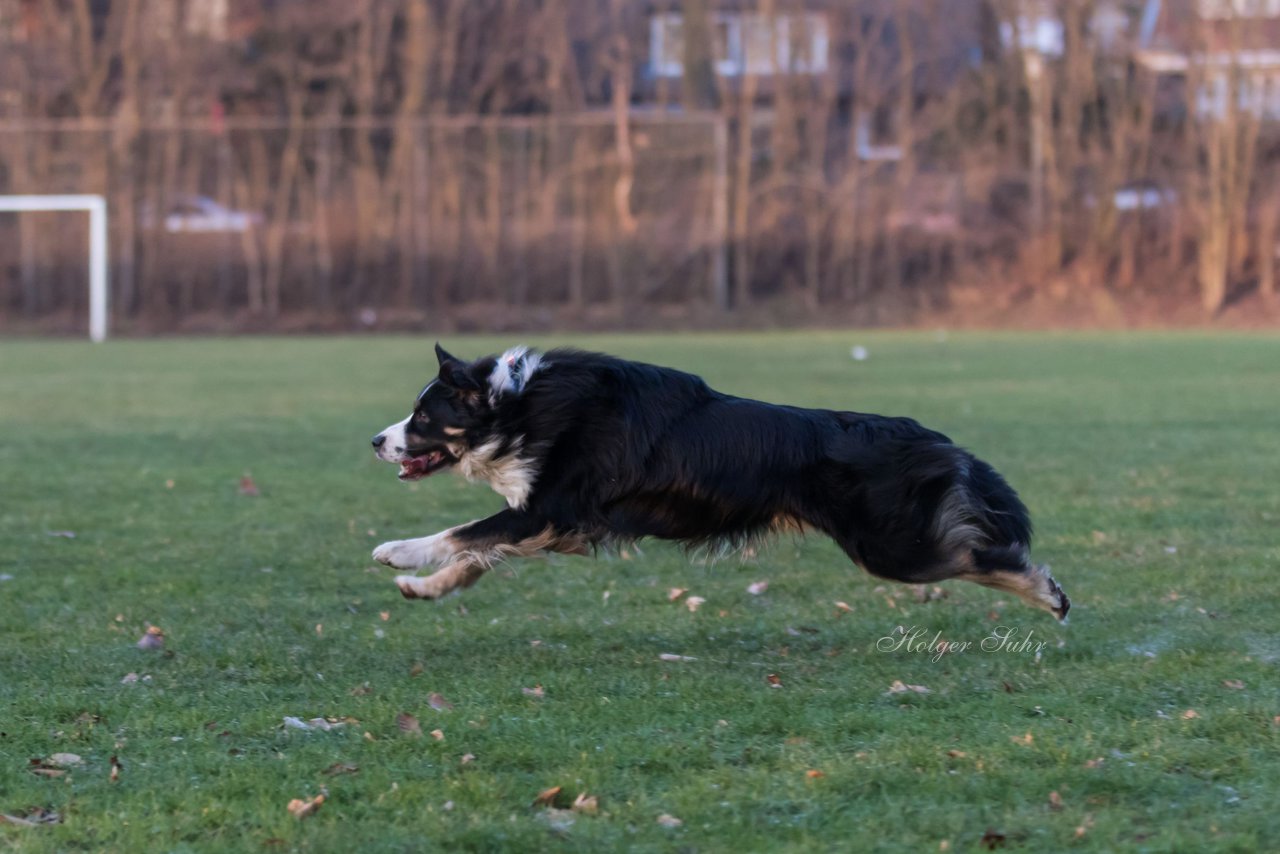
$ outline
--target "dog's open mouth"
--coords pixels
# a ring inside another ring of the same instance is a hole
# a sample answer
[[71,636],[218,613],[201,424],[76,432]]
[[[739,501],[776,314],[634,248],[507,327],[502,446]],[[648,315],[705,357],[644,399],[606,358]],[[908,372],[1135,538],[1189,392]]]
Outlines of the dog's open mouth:
[[414,456],[407,460],[400,463],[400,468],[398,476],[401,480],[415,480],[429,475],[453,463],[454,459],[444,450],[437,449],[421,455]]

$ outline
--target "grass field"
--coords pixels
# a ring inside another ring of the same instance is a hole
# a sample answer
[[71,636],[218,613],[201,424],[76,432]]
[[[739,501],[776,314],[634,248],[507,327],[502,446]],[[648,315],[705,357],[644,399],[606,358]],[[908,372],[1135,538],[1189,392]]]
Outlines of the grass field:
[[[1038,523],[1037,551],[1074,600],[1070,627],[995,592],[952,582],[938,599],[868,578],[822,538],[784,539],[754,556],[693,560],[658,542],[629,553],[511,564],[443,603],[406,602],[368,552],[382,540],[421,535],[497,510],[499,497],[448,475],[406,486],[368,452],[368,437],[404,414],[433,364],[428,341],[403,338],[0,343],[0,813],[33,821],[38,806],[62,819],[44,827],[0,822],[0,849],[22,851],[348,850],[925,851],[953,850],[1254,851],[1280,847],[1280,337],[1189,335],[966,335],[827,333],[573,339],[575,343],[694,370],[725,391],[778,401],[917,416],[994,463],[1020,491]],[[957,643],[955,653],[885,648],[898,625]],[[1001,625],[1043,648],[981,649]],[[327,733],[283,726],[284,717],[352,719]],[[460,356],[492,351],[512,340],[448,339]],[[328,791],[312,817],[295,819],[285,805]],[[137,648],[148,622],[164,629],[164,649]],[[674,586],[706,600],[696,612],[667,596]],[[580,792],[598,797],[597,813],[566,809]],[[78,754],[81,765],[39,768],[55,753]],[[564,787],[550,809],[531,802],[552,786]],[[261,494],[240,494],[245,474]],[[890,692],[895,681],[929,690]]]

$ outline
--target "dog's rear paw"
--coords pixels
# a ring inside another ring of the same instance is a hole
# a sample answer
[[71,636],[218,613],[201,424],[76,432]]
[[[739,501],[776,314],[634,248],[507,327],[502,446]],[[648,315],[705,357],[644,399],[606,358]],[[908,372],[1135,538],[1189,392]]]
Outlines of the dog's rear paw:
[[1051,575],[1048,565],[1040,565],[1035,569],[1043,577],[1048,591],[1041,597],[1047,609],[1056,616],[1059,621],[1064,624],[1067,622],[1067,616],[1071,606],[1070,599],[1062,588]]
[[422,568],[427,562],[417,541],[411,540],[388,541],[378,546],[372,553],[373,559],[383,564],[399,569],[405,569],[409,570]]
[[1052,590],[1052,595],[1057,597],[1058,603],[1057,607],[1052,608],[1052,611],[1061,623],[1066,624],[1068,620],[1068,615],[1071,605],[1070,600],[1061,587],[1056,582],[1051,580]]

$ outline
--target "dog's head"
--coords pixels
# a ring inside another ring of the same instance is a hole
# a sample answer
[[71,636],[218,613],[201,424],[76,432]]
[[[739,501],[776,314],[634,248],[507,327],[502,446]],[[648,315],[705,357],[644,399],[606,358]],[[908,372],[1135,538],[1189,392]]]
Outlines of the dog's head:
[[520,347],[498,357],[490,356],[469,363],[454,357],[437,344],[435,349],[439,365],[438,376],[419,393],[411,413],[407,418],[386,428],[372,439],[377,458],[400,465],[399,479],[415,480],[455,465],[477,445],[488,439],[495,409],[504,394],[520,390],[537,366],[538,355]]

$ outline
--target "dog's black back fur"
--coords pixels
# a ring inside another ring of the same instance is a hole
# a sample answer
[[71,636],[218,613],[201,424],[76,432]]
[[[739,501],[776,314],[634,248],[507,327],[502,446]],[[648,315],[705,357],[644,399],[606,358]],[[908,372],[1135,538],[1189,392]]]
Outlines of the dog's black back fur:
[[[721,394],[690,373],[562,348],[548,352],[522,394],[498,401],[492,424],[497,435],[524,435],[524,448],[541,459],[527,508],[560,529],[577,531],[595,542],[650,536],[698,545],[721,540],[736,541],[799,523],[830,534],[855,560],[877,575],[915,583],[955,574],[957,554],[942,545],[935,523],[945,497],[958,494],[966,499],[955,522],[976,525],[986,553],[1006,549],[1025,552],[1032,533],[1026,508],[993,468],[912,419],[774,405]],[[1002,569],[1013,555],[998,556]]]

